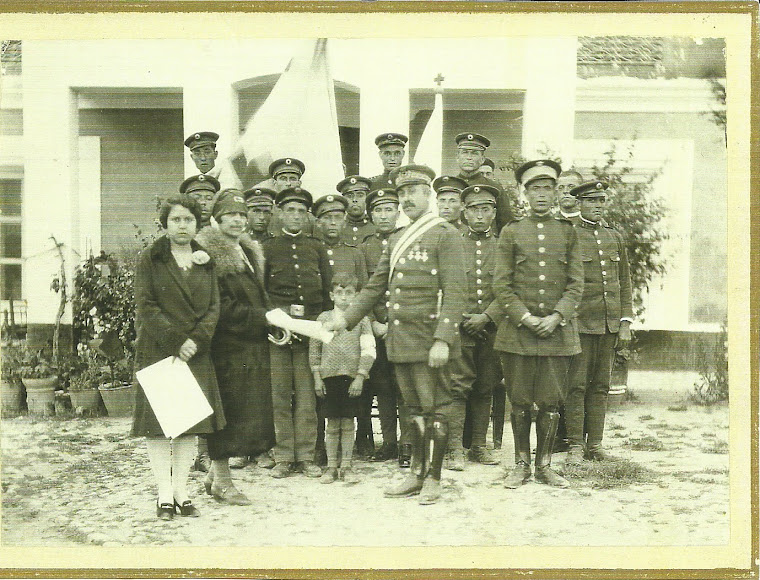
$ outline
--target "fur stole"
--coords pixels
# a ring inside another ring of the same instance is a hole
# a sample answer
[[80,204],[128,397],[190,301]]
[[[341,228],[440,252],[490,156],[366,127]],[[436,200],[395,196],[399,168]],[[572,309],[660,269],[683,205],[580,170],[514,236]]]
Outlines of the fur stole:
[[[215,264],[217,276],[221,277],[226,275],[245,272],[247,267],[237,248],[237,244],[214,227],[206,226],[198,234],[195,239],[210,255]],[[264,262],[264,254],[260,244],[245,232],[239,239],[239,244],[246,252],[255,271],[257,279],[263,288]]]

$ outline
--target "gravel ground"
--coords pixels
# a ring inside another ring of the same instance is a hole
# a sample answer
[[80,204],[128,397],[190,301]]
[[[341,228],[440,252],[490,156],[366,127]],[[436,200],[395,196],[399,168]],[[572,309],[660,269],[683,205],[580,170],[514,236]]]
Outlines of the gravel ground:
[[[6,546],[158,545],[197,546],[550,546],[595,545],[620,546],[721,545],[729,540],[728,435],[728,409],[725,405],[706,408],[683,403],[696,375],[692,373],[631,372],[629,385],[637,400],[611,404],[605,446],[635,470],[606,485],[588,477],[572,477],[570,490],[551,489],[531,481],[518,490],[504,490],[499,481],[505,466],[513,463],[510,431],[507,423],[501,467],[469,463],[463,473],[444,471],[444,496],[436,506],[420,506],[415,499],[384,499],[382,489],[402,475],[394,463],[356,462],[362,481],[355,485],[322,485],[301,475],[274,481],[267,470],[251,467],[232,472],[240,489],[255,501],[251,507],[224,506],[203,493],[202,473],[191,473],[191,494],[203,516],[159,523],[155,516],[155,491],[143,441],[128,438],[129,419],[30,418],[25,416],[2,420],[2,544]],[[564,454],[555,455],[555,466],[562,467]]]

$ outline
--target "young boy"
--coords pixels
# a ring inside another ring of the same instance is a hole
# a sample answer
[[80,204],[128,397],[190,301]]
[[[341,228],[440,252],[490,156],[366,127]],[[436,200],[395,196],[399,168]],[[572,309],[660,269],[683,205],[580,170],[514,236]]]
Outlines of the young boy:
[[[327,421],[325,432],[325,444],[327,455],[327,467],[320,479],[320,483],[333,483],[337,478],[347,483],[359,483],[356,474],[351,470],[354,436],[354,419],[357,415],[362,389],[376,356],[375,341],[369,319],[365,316],[359,324],[350,331],[337,333],[329,344],[314,340],[310,341],[309,359],[314,378],[316,396],[325,399],[325,414]],[[358,280],[354,275],[342,272],[333,277],[330,295],[336,310],[344,311],[351,304],[358,290]],[[335,310],[320,313],[318,321],[331,321]],[[342,455],[339,460],[339,447]]]

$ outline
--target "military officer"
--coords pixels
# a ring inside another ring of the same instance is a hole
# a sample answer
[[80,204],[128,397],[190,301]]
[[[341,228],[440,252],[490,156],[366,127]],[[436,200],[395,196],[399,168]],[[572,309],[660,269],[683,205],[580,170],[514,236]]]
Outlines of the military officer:
[[563,218],[567,219],[577,226],[580,221],[580,212],[578,199],[574,196],[570,194],[571,190],[581,185],[584,181],[582,175],[578,172],[574,170],[568,170],[562,172],[557,181],[557,211]]
[[497,246],[493,291],[507,317],[499,324],[494,347],[499,353],[512,407],[511,419],[515,445],[516,464],[506,477],[504,485],[509,488],[519,487],[530,478],[530,445],[531,411],[534,404],[539,408],[536,422],[537,440],[535,478],[539,482],[560,487],[568,487],[568,482],[551,469],[551,453],[559,417],[558,408],[562,400],[564,383],[571,356],[581,352],[575,315],[583,289],[583,265],[576,232],[571,223],[553,216],[550,211],[556,195],[555,185],[562,168],[552,160],[536,160],[521,165],[515,173],[517,180],[524,188],[531,212],[522,219],[508,224],[501,232]]
[[255,187],[242,193],[245,200],[247,208],[247,230],[251,238],[262,243],[273,235],[268,230],[272,217],[276,192],[272,189]]
[[337,183],[336,189],[349,203],[346,212],[347,223],[343,233],[343,241],[353,246],[357,246],[369,235],[375,232],[375,227],[367,215],[366,208],[366,197],[370,190],[370,179],[353,174]]
[[433,181],[433,188],[436,193],[436,200],[438,208],[438,215],[443,218],[455,227],[461,231],[467,231],[467,226],[463,221],[461,217],[462,207],[461,194],[463,189],[467,188],[468,183],[457,177],[445,175],[439,177]]
[[390,176],[390,172],[399,167],[403,161],[405,151],[405,147],[408,140],[408,136],[398,133],[384,133],[376,137],[375,141],[383,167],[383,173],[370,179],[371,183],[370,189],[373,190],[386,187],[395,188],[395,184]]
[[[408,431],[408,413],[401,397],[391,364],[388,360],[385,340],[388,329],[388,308],[385,301],[380,300],[373,310],[372,326],[376,341],[376,358],[365,386],[368,386],[370,393],[377,397],[377,405],[383,441],[381,448],[376,452],[374,459],[379,461],[398,457],[400,467],[409,467],[411,458],[411,448]],[[371,192],[367,197],[367,204],[370,217],[377,229],[375,233],[366,237],[360,247],[365,257],[368,274],[371,277],[375,270],[383,252],[389,245],[391,235],[399,230],[395,225],[399,216],[399,201],[395,189],[385,188]],[[397,416],[401,426],[400,449],[397,436]]]
[[394,366],[397,379],[410,414],[413,446],[411,472],[400,484],[385,491],[387,497],[404,497],[420,494],[420,504],[435,503],[440,497],[440,481],[442,465],[447,446],[448,430],[447,410],[451,402],[451,380],[450,361],[460,350],[459,327],[465,307],[466,284],[462,237],[456,229],[430,211],[431,183],[435,175],[432,169],[419,165],[406,165],[396,169],[390,176],[396,180],[398,198],[411,223],[401,231],[392,235],[388,250],[384,251],[372,277],[343,316],[337,316],[325,326],[332,331],[354,326],[382,299],[388,302],[389,324],[386,342],[388,357]]
[[222,189],[242,189],[242,183],[229,160],[224,159],[217,164],[218,153],[216,146],[219,134],[209,131],[203,131],[190,135],[185,139],[184,144],[189,149],[191,158],[200,172],[218,180]]
[[212,208],[217,194],[221,188],[218,180],[210,175],[200,174],[189,177],[183,181],[179,188],[179,192],[184,193],[197,200],[201,207],[201,228],[210,224]]
[[485,157],[483,163],[480,168],[480,172],[485,178],[490,179],[496,181],[494,177],[495,165],[494,161],[487,157]]
[[[312,195],[302,188],[285,188],[276,195],[275,202],[281,210],[283,227],[281,235],[266,240],[263,245],[266,262],[265,271],[265,284],[272,306],[282,309],[291,316],[313,320],[331,305],[329,294],[332,274],[325,246],[321,241],[302,232],[306,216],[312,205]],[[273,408],[276,438],[274,453],[275,465],[271,476],[278,478],[286,477],[293,471],[300,471],[311,477],[320,477],[321,471],[314,461],[317,431],[316,400],[312,375],[308,361],[308,345],[306,340],[296,336],[291,343],[282,345],[273,344],[270,349]]]
[[[271,163],[268,169],[269,175],[269,179],[256,185],[255,187],[261,187],[270,188],[278,193],[288,188],[301,188],[302,184],[302,177],[306,170],[305,165],[302,161],[293,157],[286,157],[275,160]],[[280,208],[275,205],[272,218],[269,227],[269,232],[275,236],[281,235],[283,224]],[[312,213],[308,211],[302,231],[306,234],[310,235],[314,235],[314,224],[315,220]]]
[[616,348],[627,348],[631,339],[630,325],[633,319],[632,296],[629,266],[623,239],[619,232],[605,223],[602,219],[607,198],[608,183],[598,180],[581,184],[570,191],[580,202],[580,222],[576,227],[584,268],[584,288],[577,315],[582,352],[573,358],[569,375],[569,390],[565,404],[567,429],[570,447],[567,462],[576,463],[584,458],[584,443],[587,458],[601,460],[611,458],[602,447],[605,416],[613,362]]
[[[451,406],[449,450],[450,455],[449,470],[463,470],[465,466],[463,444],[470,448],[470,459],[483,464],[494,465],[500,462],[486,447],[486,436],[490,417],[491,403],[494,387],[502,380],[498,358],[493,349],[497,323],[503,319],[503,310],[491,291],[497,238],[493,227],[499,190],[489,185],[467,186],[460,194],[468,225],[467,230],[463,233],[468,284],[467,303],[460,331],[462,338],[462,355],[452,361],[453,402]],[[470,441],[463,441],[466,416],[470,429]]]
[[[348,200],[341,195],[330,194],[317,200],[314,204],[312,211],[316,219],[316,225],[319,236],[325,245],[333,276],[342,272],[348,274],[357,279],[360,289],[368,279],[364,256],[359,248],[344,241],[343,235],[347,227],[346,212],[350,206]],[[357,439],[355,447],[356,455],[369,457],[374,454],[374,446],[372,438],[371,418],[372,396],[369,389],[365,387],[360,396],[360,405],[369,428],[365,425],[362,433],[357,432]],[[322,405],[317,401],[318,421],[317,458],[318,464],[327,459],[322,453],[324,446],[324,421]]]
[[484,176],[480,170],[485,160],[485,151],[490,145],[490,139],[476,133],[460,133],[455,138],[457,149],[456,160],[461,172],[456,176],[464,180],[468,185],[483,184],[490,185],[497,188],[500,192],[497,201],[496,230],[500,231],[503,226],[513,219],[512,209],[508,195],[497,182]]

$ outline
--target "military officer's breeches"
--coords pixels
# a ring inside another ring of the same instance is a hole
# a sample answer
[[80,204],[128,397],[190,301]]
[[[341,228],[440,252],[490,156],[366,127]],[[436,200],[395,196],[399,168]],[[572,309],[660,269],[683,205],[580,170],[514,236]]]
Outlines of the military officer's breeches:
[[568,441],[572,445],[582,445],[584,440],[584,432],[588,433],[588,445],[599,445],[602,440],[607,401],[615,353],[616,333],[607,332],[603,334],[579,334],[582,352],[572,358],[568,380],[568,391],[565,403]]
[[273,411],[276,439],[274,450],[274,458],[276,462],[313,461],[317,432],[316,398],[312,374],[308,358],[308,342],[305,338],[303,342],[284,346],[270,345],[270,356],[272,388]]
[[529,407],[536,403],[540,409],[557,409],[563,399],[563,390],[570,362],[571,356],[535,356],[501,352],[500,359],[510,401],[513,407]]
[[432,368],[425,362],[412,362],[410,363],[394,363],[395,373],[404,402],[410,415],[419,415],[437,413],[443,413],[444,408],[452,402],[451,392],[452,387],[451,374],[451,362],[439,368]]

